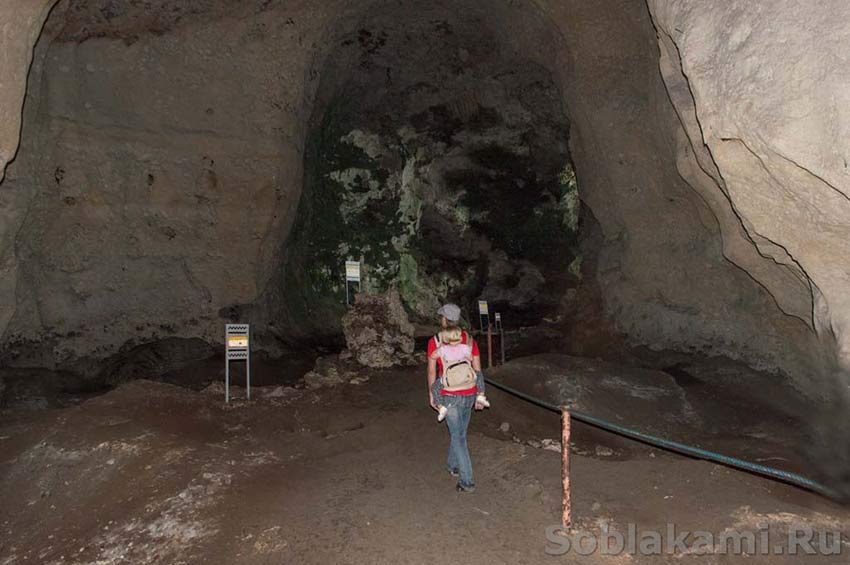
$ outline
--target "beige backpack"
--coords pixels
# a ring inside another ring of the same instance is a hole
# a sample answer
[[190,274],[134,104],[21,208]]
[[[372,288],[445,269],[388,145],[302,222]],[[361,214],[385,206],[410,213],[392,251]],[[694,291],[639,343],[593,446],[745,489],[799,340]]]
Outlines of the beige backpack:
[[440,334],[439,333],[434,337],[442,363],[443,369],[442,381],[443,389],[448,392],[453,392],[473,388],[476,384],[476,374],[470,360],[463,360],[450,362],[445,359],[441,352],[442,343]]

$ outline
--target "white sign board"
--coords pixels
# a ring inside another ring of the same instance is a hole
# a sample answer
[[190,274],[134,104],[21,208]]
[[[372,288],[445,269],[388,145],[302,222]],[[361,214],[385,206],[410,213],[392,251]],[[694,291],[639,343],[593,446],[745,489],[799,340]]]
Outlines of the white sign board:
[[356,261],[346,261],[345,267],[346,271],[346,281],[357,282],[359,283],[361,280],[361,273],[360,262]]
[[232,350],[233,349],[248,349],[248,335],[231,335],[227,337],[227,348]]
[[489,315],[489,312],[488,305],[487,301],[478,301],[479,314],[482,316]]
[[501,323],[501,314],[499,313],[495,313],[494,318],[495,316],[495,322],[498,323],[496,324]]

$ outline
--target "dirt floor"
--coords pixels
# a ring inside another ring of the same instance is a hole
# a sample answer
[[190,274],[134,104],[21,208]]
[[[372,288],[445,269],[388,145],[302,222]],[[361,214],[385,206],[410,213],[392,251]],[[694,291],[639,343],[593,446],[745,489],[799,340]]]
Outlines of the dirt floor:
[[[491,388],[492,409],[474,416],[469,438],[478,489],[474,494],[456,494],[453,479],[443,468],[448,436],[429,407],[422,369],[363,372],[366,382],[316,390],[285,386],[255,388],[253,400],[223,404],[223,387],[217,383],[199,392],[161,382],[135,381],[76,405],[57,409],[7,411],[0,413],[0,564],[41,563],[269,563],[678,563],[685,559],[707,563],[850,563],[850,512],[814,494],[717,465],[669,454],[575,423],[572,462],[574,528],[567,538],[546,529],[559,524],[560,492],[559,418]],[[677,534],[705,530],[718,538],[723,532],[750,531],[762,539],[761,523],[769,525],[769,543],[755,549],[789,548],[788,532],[799,525],[844,533],[839,555],[723,555],[721,544],[695,548],[708,554],[695,559],[687,549],[668,554],[667,524],[675,524]],[[606,528],[627,535],[633,523],[639,548],[644,533],[658,530],[664,539],[661,547],[645,544],[645,549],[662,555],[558,553],[577,536],[598,535]],[[651,409],[633,410],[626,404],[618,412],[639,422]],[[513,374],[528,373],[530,365],[517,362]],[[499,373],[508,378],[510,364]]]

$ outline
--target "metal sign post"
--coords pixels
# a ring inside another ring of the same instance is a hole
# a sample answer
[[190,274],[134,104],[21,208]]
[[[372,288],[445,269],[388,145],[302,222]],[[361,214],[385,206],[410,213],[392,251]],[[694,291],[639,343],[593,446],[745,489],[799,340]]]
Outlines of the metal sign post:
[[249,324],[226,324],[226,334],[225,338],[226,352],[226,402],[230,402],[230,361],[239,360],[246,360],[246,371],[247,399],[250,400],[250,328]]
[[486,329],[487,336],[488,368],[492,367],[492,331],[489,319],[489,311],[488,302],[479,299],[478,304],[482,332]]
[[[346,261],[345,265],[346,279],[346,305],[352,305],[354,302],[354,298],[357,292],[359,292],[361,288],[361,267],[359,261]],[[356,291],[352,288],[356,283]]]
[[505,362],[505,349],[504,332],[501,318],[501,314],[497,312],[494,316],[495,326],[496,330],[499,334],[500,348],[500,356],[502,366]]

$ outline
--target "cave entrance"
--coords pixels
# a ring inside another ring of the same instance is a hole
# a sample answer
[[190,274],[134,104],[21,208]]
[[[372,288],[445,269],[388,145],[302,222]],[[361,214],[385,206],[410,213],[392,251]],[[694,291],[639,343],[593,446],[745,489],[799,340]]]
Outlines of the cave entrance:
[[372,14],[338,41],[324,68],[306,145],[304,185],[296,221],[287,250],[285,291],[296,318],[315,327],[312,335],[337,332],[345,296],[343,267],[346,260],[361,260],[364,270],[363,290],[374,294],[396,287],[413,322],[431,327],[438,305],[447,299],[461,304],[466,317],[473,320],[475,300],[485,299],[514,326],[526,326],[557,317],[565,295],[579,281],[581,260],[578,252],[579,200],[575,173],[568,147],[570,126],[556,81],[548,70],[501,44],[485,16],[459,16],[433,10],[415,14]]

